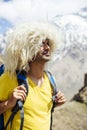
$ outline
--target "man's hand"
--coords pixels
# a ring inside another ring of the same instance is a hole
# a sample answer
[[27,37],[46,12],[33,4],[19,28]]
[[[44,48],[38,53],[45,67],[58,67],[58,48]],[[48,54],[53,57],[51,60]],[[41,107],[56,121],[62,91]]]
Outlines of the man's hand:
[[56,94],[54,101],[56,104],[56,106],[59,106],[65,103],[66,101],[66,100],[63,93],[60,91]]
[[26,99],[26,88],[25,87],[21,85],[21,86],[16,87],[13,92],[9,99],[8,98],[8,103],[9,107],[11,107],[15,106],[17,100],[25,101]]
[[15,106],[17,100],[25,101],[26,97],[26,88],[25,87],[21,85],[21,86],[16,87],[13,92],[9,99],[5,101],[1,101],[0,104],[0,114],[1,114],[7,110],[10,109]]

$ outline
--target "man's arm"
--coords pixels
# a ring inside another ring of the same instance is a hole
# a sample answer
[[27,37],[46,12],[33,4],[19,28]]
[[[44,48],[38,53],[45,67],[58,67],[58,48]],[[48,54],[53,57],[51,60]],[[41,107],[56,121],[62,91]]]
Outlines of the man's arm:
[[25,101],[26,97],[26,90],[24,86],[19,86],[15,88],[12,94],[8,100],[4,101],[0,101],[0,114],[4,113],[5,111],[15,106],[17,100],[20,100]]
[[9,102],[9,100],[5,100],[7,101],[0,101],[0,114],[4,113],[5,111],[11,108]]

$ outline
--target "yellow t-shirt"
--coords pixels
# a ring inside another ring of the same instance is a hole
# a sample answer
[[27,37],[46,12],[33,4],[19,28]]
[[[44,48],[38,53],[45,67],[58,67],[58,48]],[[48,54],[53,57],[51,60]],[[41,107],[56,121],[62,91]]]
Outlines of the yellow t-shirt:
[[[50,85],[50,82],[45,73],[44,75],[44,79],[45,79],[41,86],[39,87],[29,78],[28,77],[29,88],[29,92],[26,100],[24,104],[24,123],[23,130],[50,130],[50,120],[52,104],[52,89]],[[18,85],[16,76],[15,75],[12,79],[7,72],[0,77],[0,100],[3,101],[8,99],[12,92],[14,88]],[[12,130],[19,130],[20,126],[20,112],[19,112],[15,115],[12,126]],[[6,123],[11,113],[11,111],[9,110],[4,113],[5,124]],[[10,130],[10,128],[9,126],[7,130]]]

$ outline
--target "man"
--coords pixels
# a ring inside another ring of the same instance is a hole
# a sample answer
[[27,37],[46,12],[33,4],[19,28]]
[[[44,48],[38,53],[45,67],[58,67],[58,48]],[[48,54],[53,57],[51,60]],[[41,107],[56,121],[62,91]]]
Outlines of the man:
[[[53,53],[55,49],[57,44],[59,45],[60,44],[59,35],[56,29],[56,28],[49,24],[45,23],[34,23],[30,24],[28,23],[24,23],[13,30],[13,33],[8,36],[7,41],[8,43],[6,48],[5,59],[5,73],[1,76],[0,81],[0,102],[1,100],[0,107],[0,114],[4,112],[5,125],[11,113],[11,109],[15,106],[17,100],[20,100],[25,101],[24,106],[24,123],[23,130],[50,130],[50,120],[52,105],[53,105],[52,100],[52,96],[53,92],[51,87],[50,82],[44,70],[45,66],[46,63],[51,59],[52,53]],[[17,81],[16,70],[20,70],[18,71],[25,70],[26,72],[27,79],[29,86],[29,92],[27,96],[26,95],[26,90],[24,86],[23,85],[19,86]],[[19,111],[15,116],[12,125],[12,130],[19,130],[20,124],[20,116]],[[65,99],[63,94],[59,91],[56,96],[55,101],[58,105],[65,103]],[[10,130],[10,127],[8,127],[7,130]]]

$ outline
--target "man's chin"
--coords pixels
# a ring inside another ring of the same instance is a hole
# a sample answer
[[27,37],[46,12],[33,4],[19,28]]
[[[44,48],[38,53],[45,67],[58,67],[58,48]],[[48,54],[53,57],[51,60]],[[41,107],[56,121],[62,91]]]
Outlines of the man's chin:
[[49,57],[45,57],[42,59],[46,62],[50,61],[51,58]]

